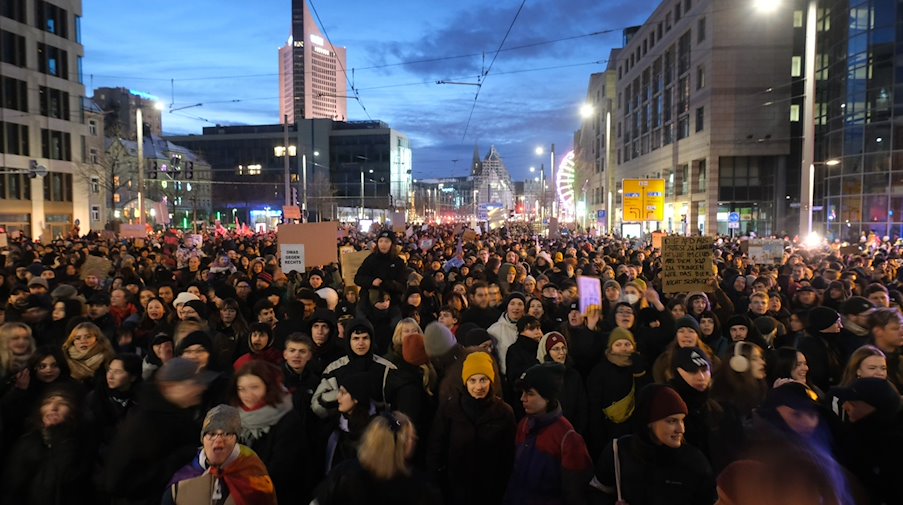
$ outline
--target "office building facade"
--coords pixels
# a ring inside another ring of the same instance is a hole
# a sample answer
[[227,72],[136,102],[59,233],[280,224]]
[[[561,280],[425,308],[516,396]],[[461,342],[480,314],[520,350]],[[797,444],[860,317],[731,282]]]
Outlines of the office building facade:
[[874,232],[878,237],[887,236],[897,238],[903,236],[903,126],[903,93],[898,94],[897,82],[903,71],[897,51],[901,46],[898,25],[903,6],[892,0],[873,0],[868,2],[820,1],[817,22],[816,160],[814,223],[832,238],[855,241],[862,235]]
[[306,119],[330,119],[343,122],[347,119],[346,52],[345,47],[337,47],[323,35],[313,16],[306,0],[292,0],[292,25],[291,34],[285,46],[281,47],[278,54],[279,72],[280,121],[290,123]]
[[[48,238],[70,232],[76,223],[84,234],[90,226],[87,182],[77,174],[84,160],[87,130],[82,103],[85,92],[81,72],[84,51],[80,38],[81,1],[3,0],[0,4],[0,101],[0,224],[12,231],[18,231],[35,238]],[[45,175],[32,178],[29,171],[33,167]]]
[[[615,225],[629,222],[621,213],[621,181],[626,178],[661,178],[666,180],[665,220],[661,223],[646,223],[647,229],[654,228],[685,234],[726,234],[733,232],[768,234],[795,231],[799,205],[800,119],[803,115],[801,93],[794,92],[801,82],[804,46],[803,12],[798,2],[782,3],[774,13],[758,13],[753,2],[742,0],[668,0],[660,4],[644,25],[625,31],[625,45],[617,57],[616,177]],[[741,217],[740,229],[728,228],[728,217],[733,211]]]

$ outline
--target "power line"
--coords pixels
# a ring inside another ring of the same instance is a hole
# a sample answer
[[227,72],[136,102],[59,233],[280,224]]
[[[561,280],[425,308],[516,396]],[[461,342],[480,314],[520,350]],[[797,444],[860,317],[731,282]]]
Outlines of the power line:
[[467,120],[462,138],[462,142],[466,136],[479,96],[482,86],[489,74],[504,44],[508,37],[527,0],[523,0],[519,7],[494,55],[488,67],[482,74],[482,78],[476,91],[472,107]]
[[[345,77],[346,81],[354,93],[354,97],[365,113],[368,119],[372,121],[372,118],[361,100],[352,80],[349,77],[344,65],[339,58],[335,59]],[[309,3],[312,9],[325,38],[327,39],[334,54],[336,53],[335,48],[322,21],[314,4],[313,0],[309,0]]]

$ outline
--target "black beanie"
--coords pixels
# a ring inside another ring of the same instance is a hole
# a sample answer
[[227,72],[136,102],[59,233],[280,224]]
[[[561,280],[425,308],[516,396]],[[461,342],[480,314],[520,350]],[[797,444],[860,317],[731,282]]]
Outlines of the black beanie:
[[840,317],[836,311],[828,307],[818,306],[810,310],[808,314],[808,325],[807,329],[813,336],[832,326]]
[[344,374],[337,378],[338,385],[346,390],[350,394],[352,398],[356,400],[360,403],[369,403],[371,396],[371,378],[369,374],[362,372],[352,373]]
[[541,396],[548,401],[557,400],[561,392],[563,385],[565,373],[565,369],[563,365],[552,362],[546,362],[531,367],[523,373],[517,383],[518,390],[526,390],[532,388]]
[[696,332],[698,336],[701,336],[702,334],[700,327],[696,319],[691,316],[687,315],[680,318],[676,321],[675,326],[675,332],[682,328],[690,328]]
[[200,345],[209,352],[212,352],[213,346],[211,338],[203,331],[194,331],[183,338],[179,345],[177,354],[180,355],[189,347],[195,345]]
[[185,303],[184,306],[189,307],[195,310],[200,318],[201,321],[206,321],[208,318],[208,313],[206,305],[202,301],[198,300],[192,300]]

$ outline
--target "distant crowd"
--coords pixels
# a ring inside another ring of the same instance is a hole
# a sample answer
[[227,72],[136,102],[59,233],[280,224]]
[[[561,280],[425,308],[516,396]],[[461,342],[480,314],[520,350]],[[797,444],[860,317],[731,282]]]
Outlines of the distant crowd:
[[[454,225],[347,231],[335,247],[371,252],[355,272],[344,271],[338,262],[286,273],[280,267],[276,233],[206,233],[199,245],[175,232],[121,240],[91,234],[43,244],[20,239],[10,240],[0,278],[0,503],[19,504],[471,504],[790,505],[903,505],[903,422],[900,391],[903,386],[903,244],[875,240],[856,247],[806,247],[788,240],[781,262],[754,264],[737,238],[714,241],[712,278],[696,292],[663,293],[661,252],[646,241],[574,234],[547,240],[525,225],[510,224],[475,236]],[[602,303],[581,307],[577,276],[600,278]]]

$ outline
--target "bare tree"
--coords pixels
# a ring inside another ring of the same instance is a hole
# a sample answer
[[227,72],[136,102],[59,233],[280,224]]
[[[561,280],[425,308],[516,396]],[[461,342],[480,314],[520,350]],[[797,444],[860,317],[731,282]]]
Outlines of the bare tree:
[[76,176],[81,177],[89,186],[98,185],[101,193],[109,206],[109,214],[108,219],[112,220],[116,209],[122,202],[118,201],[122,196],[122,190],[131,189],[132,179],[136,175],[135,158],[117,138],[105,141],[110,145],[96,153],[96,158],[88,159],[83,163],[77,165]]
[[309,207],[314,207],[321,220],[328,216],[332,217],[332,210],[336,204],[336,193],[327,173],[322,170],[316,170],[311,178],[308,182],[307,188]]

